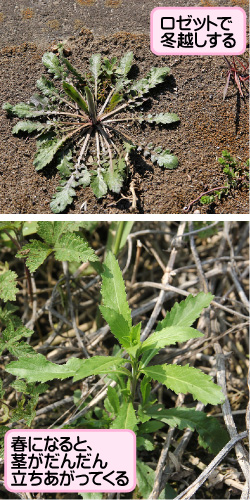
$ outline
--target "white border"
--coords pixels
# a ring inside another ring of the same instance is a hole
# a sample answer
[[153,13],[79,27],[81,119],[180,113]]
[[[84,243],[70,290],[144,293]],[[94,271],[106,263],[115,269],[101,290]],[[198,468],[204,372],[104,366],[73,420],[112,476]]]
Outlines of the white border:
[[136,221],[142,221],[146,222],[153,221],[215,221],[249,221],[249,214],[184,214],[152,214],[142,215],[138,214],[134,215],[130,214],[80,214],[78,215],[74,214],[70,215],[42,214],[0,214],[0,222],[5,221],[72,221]]

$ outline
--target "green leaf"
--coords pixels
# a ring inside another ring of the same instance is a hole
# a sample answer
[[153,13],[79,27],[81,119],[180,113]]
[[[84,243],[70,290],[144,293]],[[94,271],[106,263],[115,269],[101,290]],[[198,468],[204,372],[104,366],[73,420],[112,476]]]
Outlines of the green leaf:
[[89,186],[89,185],[91,181],[91,173],[86,169],[88,168],[83,168],[81,171],[80,176],[77,181],[79,185],[85,187]]
[[26,355],[32,356],[30,355],[36,356],[37,352],[28,344],[24,341],[22,341],[16,344],[9,344],[7,348],[8,348],[9,352],[18,358],[24,356],[28,356]]
[[141,344],[140,340],[141,326],[141,322],[136,325],[132,326],[131,330],[130,331],[130,338],[131,344],[135,345],[140,344]]
[[72,151],[70,150],[66,152],[68,153],[62,153],[58,163],[57,166],[57,170],[60,172],[61,178],[68,178],[71,174],[73,169],[72,156]]
[[[150,421],[142,423],[139,427],[139,432],[140,434],[147,433],[153,433],[162,428],[163,426],[164,428],[165,423],[156,421],[157,420],[150,420]],[[153,418],[155,417],[150,417]]]
[[114,57],[110,59],[112,60],[108,60],[107,58],[104,58],[103,63],[103,67],[102,65],[103,72],[107,75],[111,76],[113,74],[115,65],[116,65],[117,59],[117,57]]
[[41,144],[38,149],[33,163],[37,171],[41,170],[53,160],[57,152],[67,139],[67,135],[61,139],[60,140],[56,139],[46,141]]
[[97,92],[98,78],[101,72],[101,54],[95,54],[93,55],[92,55],[89,61],[90,66],[90,70],[93,76],[95,89],[95,97],[97,100]]
[[157,324],[156,331],[161,331],[163,328],[175,326],[186,327],[191,326],[194,322],[200,315],[204,308],[209,306],[214,297],[211,293],[200,292],[196,296],[190,295],[184,300],[179,303],[176,302],[172,309],[168,312],[163,320]]
[[151,378],[144,376],[140,384],[140,388],[142,396],[142,401],[144,406],[146,404],[149,398],[151,390],[151,382],[150,384]]
[[135,358],[137,357],[138,358],[141,351],[141,348],[142,344],[140,340],[141,324],[142,323],[138,323],[138,324],[133,326],[130,330],[129,339],[130,337],[130,347],[125,348],[130,355],[131,356]]
[[127,403],[124,402],[122,406],[120,407],[116,418],[113,422],[110,428],[115,429],[129,429],[135,431],[137,430],[137,419],[135,413],[135,411],[131,402]]
[[[150,495],[153,489],[155,478],[155,471],[143,462],[137,459],[136,475],[139,491],[144,499],[150,498]],[[167,484],[164,489],[161,493],[158,498],[168,500],[174,499],[176,497],[176,493],[174,489]]]
[[88,500],[99,500],[103,499],[103,494],[97,493],[77,493],[83,498],[81,499]]
[[72,187],[72,183],[68,183],[66,182],[64,186],[62,185],[57,187],[56,193],[53,195],[52,200],[50,204],[50,207],[53,213],[59,213],[63,212],[66,208],[66,207],[72,203],[73,199],[76,195],[75,189]]
[[117,74],[124,77],[127,76],[127,75],[130,70],[132,66],[133,57],[133,53],[134,52],[130,51],[126,53],[121,59],[116,70],[116,74]]
[[[195,409],[180,407],[167,409],[163,408],[157,411],[151,408],[148,409],[148,414],[151,418],[156,419],[167,424],[171,427],[177,427],[182,430],[189,427],[192,431],[196,430],[199,434],[199,442],[204,448],[208,448],[211,453],[217,454],[230,439],[228,434],[224,428],[222,427],[217,419],[206,415],[204,412],[193,410]],[[153,422],[142,424],[144,426],[149,425]]]
[[72,261],[81,262],[85,262],[90,261],[94,262],[99,260],[93,249],[89,246],[87,242],[84,238],[72,233],[67,233],[62,235],[60,239],[56,244],[54,248],[55,254],[55,258],[60,261],[65,261],[74,262]]
[[114,93],[110,101],[109,105],[107,109],[108,112],[112,111],[123,99],[122,95],[118,94],[120,93]]
[[49,73],[54,74],[54,78],[61,78],[63,75],[63,69],[60,64],[58,57],[52,52],[47,52],[42,56],[42,61],[44,65],[47,69]]
[[114,387],[108,386],[107,395],[107,397],[111,406],[113,410],[114,414],[118,414],[120,408],[120,404],[117,392]]
[[3,104],[2,107],[3,110],[7,111],[7,114],[12,114],[13,105],[11,105],[11,104],[7,102]]
[[147,80],[150,88],[153,88],[160,83],[162,83],[165,79],[165,78],[169,73],[170,72],[170,68],[166,67],[152,67],[146,77]]
[[215,198],[215,196],[213,195],[205,195],[200,198],[200,203],[203,204],[209,204],[213,202],[214,202]]
[[15,342],[23,337],[28,337],[32,335],[34,331],[29,329],[23,325],[18,326],[15,330],[15,326],[11,323],[9,323],[7,327],[2,333],[2,339],[5,343],[10,342]]
[[177,342],[183,342],[192,338],[196,338],[204,336],[203,334],[197,330],[189,327],[171,326],[173,327],[167,327],[163,328],[159,331],[157,331],[152,334],[142,343],[141,352],[144,352],[153,349],[157,349],[157,351],[166,346],[173,344]]
[[53,100],[56,99],[60,99],[59,93],[58,91],[51,80],[49,80],[43,75],[36,83],[37,87],[42,93],[44,95],[47,97],[49,97]]
[[150,350],[146,350],[143,354],[141,358],[140,365],[140,369],[142,369],[146,367],[154,356],[159,352],[159,349],[154,348],[156,349],[151,348]]
[[52,251],[47,244],[37,240],[31,240],[28,245],[23,246],[21,250],[17,253],[16,258],[25,258],[27,267],[29,268],[30,272],[34,272],[44,261]]
[[88,105],[88,110],[89,114],[94,122],[96,121],[96,110],[94,100],[94,98],[91,91],[90,90],[88,86],[85,86],[84,88],[86,95],[86,97]]
[[17,310],[18,312],[18,307],[14,305],[9,302],[8,302],[3,306],[5,307],[0,307],[0,320],[2,324],[7,326],[7,325],[11,324],[16,327],[23,326],[20,318],[14,314]]
[[71,223],[64,221],[65,222],[54,221],[56,222],[44,221],[39,221],[38,224],[37,233],[40,237],[44,239],[47,244],[50,245],[54,246],[57,242],[64,231],[69,229],[69,224]]
[[107,192],[107,184],[106,184],[100,171],[97,170],[97,173],[94,178],[91,182],[91,187],[95,196],[98,198],[100,198],[104,196]]
[[180,120],[177,114],[173,113],[161,113],[157,115],[148,114],[146,118],[145,116],[144,120],[150,123],[163,124],[169,124],[174,123],[180,121]]
[[9,107],[9,112],[10,110],[12,114],[14,114],[20,118],[28,118],[32,117],[39,116],[42,114],[44,114],[44,111],[36,111],[36,108],[32,105],[26,103],[22,103],[22,102],[12,106],[11,110]]
[[63,86],[64,90],[69,97],[78,104],[79,107],[87,114],[89,114],[89,110],[87,104],[79,92],[70,84],[64,81],[63,82]]
[[107,184],[109,189],[114,192],[117,193],[119,193],[122,187],[123,183],[123,177],[120,172],[114,169],[112,172],[110,168],[109,168],[105,174],[104,177],[104,179]]
[[0,298],[5,302],[9,301],[7,300],[14,301],[16,298],[16,294],[18,293],[18,289],[16,286],[16,281],[18,277],[16,273],[10,270],[8,270],[2,274],[0,274]]
[[[110,356],[94,356],[84,360],[76,360],[81,362],[76,366],[73,382],[78,380],[83,379],[91,375],[109,374],[114,371],[119,370],[121,365],[127,362],[127,360],[123,358]],[[121,372],[127,373],[130,375],[129,371],[122,368]],[[71,358],[65,366],[69,365],[70,361],[73,359]]]
[[120,268],[118,262],[115,258],[111,252],[108,252],[103,265],[104,271],[102,274],[102,285],[101,289],[103,306],[107,307],[113,310],[122,316],[128,325],[130,330],[132,326],[131,313],[127,300],[126,295],[125,286]]
[[78,80],[82,85],[86,85],[86,81],[84,78],[74,66],[69,62],[67,58],[63,57],[62,53],[63,52],[59,50],[60,58],[64,64],[65,64],[67,68]]
[[148,451],[152,451],[154,450],[154,446],[152,437],[150,436],[145,435],[139,436],[137,435],[136,443],[137,445],[137,449],[143,448],[144,449]]
[[6,371],[20,378],[24,378],[29,382],[34,382],[38,381],[43,382],[57,378],[64,379],[73,376],[75,373],[75,364],[78,368],[80,360],[75,358],[71,358],[66,365],[58,365],[51,362],[46,359],[42,354],[38,353],[36,356],[28,357],[20,357],[18,361],[10,362],[6,367]]
[[122,346],[126,349],[130,346],[130,325],[123,315],[115,310],[108,307],[103,306],[99,306],[102,315],[110,327],[111,332],[115,336]]
[[46,241],[49,245],[56,245],[63,233],[71,233],[79,230],[79,227],[85,227],[86,222],[57,221],[52,222],[48,221],[39,221],[38,224],[37,234]]
[[155,162],[159,163],[157,164],[162,167],[162,166],[168,169],[175,169],[178,165],[178,158],[175,156],[171,154],[170,154],[168,150],[166,150],[159,154],[152,154],[151,156],[151,160],[153,163]]
[[162,364],[164,365],[156,365],[144,368],[141,372],[167,386],[177,394],[182,393],[184,394],[191,393],[194,398],[205,404],[209,403],[215,405],[224,401],[224,397],[220,387],[212,382],[212,377],[208,376],[198,369],[189,366],[188,364],[184,366]]
[[12,132],[14,134],[16,134],[20,132],[20,131],[24,132],[31,133],[34,131],[38,131],[42,130],[46,128],[46,124],[40,123],[41,122],[24,121],[20,121],[13,127]]
[[[11,322],[9,322],[6,328],[2,333],[2,337],[0,339],[0,353],[2,353],[5,349],[9,350],[12,354],[16,355],[13,349],[20,346],[19,350],[23,352],[24,355],[23,343],[16,344],[23,337],[28,337],[32,335],[33,331],[29,329],[22,325],[21,325],[16,328],[15,326],[16,325]],[[29,345],[30,349],[33,349],[30,347]],[[29,344],[24,344],[27,345]],[[27,348],[26,351],[27,353]]]

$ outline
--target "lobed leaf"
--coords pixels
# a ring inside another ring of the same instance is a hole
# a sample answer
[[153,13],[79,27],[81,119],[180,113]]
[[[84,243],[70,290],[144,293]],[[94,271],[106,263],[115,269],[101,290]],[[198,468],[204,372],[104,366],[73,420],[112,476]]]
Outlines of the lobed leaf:
[[97,53],[99,54],[95,54],[90,57],[89,62],[90,70],[93,76],[95,83],[97,80],[101,73],[101,54]]
[[84,238],[79,236],[74,233],[64,233],[56,243],[54,247],[55,254],[55,258],[60,261],[79,262],[85,262],[89,261],[93,262],[98,261],[98,257],[95,253],[93,249],[89,246],[87,242]]
[[206,415],[204,412],[189,408],[181,407],[178,407],[165,410],[167,409],[162,408],[157,411],[152,408],[147,409],[148,414],[151,418],[156,419],[167,424],[171,427],[177,427],[182,430],[186,428],[197,431],[200,437],[199,442],[205,448],[209,448],[210,452],[217,454],[230,439],[228,434],[224,428],[222,427],[217,419]]
[[7,102],[2,105],[2,109],[6,111],[8,115],[9,114],[12,114],[13,107],[14,106],[9,103]]
[[[149,435],[145,434],[137,436],[136,442],[137,446],[137,450],[138,449],[142,448],[148,451],[152,451],[154,450],[154,446],[153,437]],[[165,425],[163,424],[162,424],[163,426]]]
[[31,240],[28,244],[23,246],[22,248],[16,255],[17,258],[25,258],[27,267],[29,268],[30,272],[34,272],[44,261],[53,250],[47,244],[42,242],[38,240]]
[[35,153],[35,158],[33,163],[37,171],[39,171],[49,164],[50,163],[51,163],[55,156],[58,151],[67,139],[67,135],[61,139],[55,139],[46,141],[41,143],[38,148],[36,155]]
[[20,132],[20,131],[30,133],[37,131],[43,130],[48,127],[47,126],[47,125],[43,123],[30,121],[20,121],[13,127],[12,132],[14,134],[16,134]]
[[89,186],[89,185],[91,181],[91,173],[86,169],[88,168],[82,168],[80,173],[80,177],[78,179],[78,184],[84,187]]
[[66,153],[62,152],[62,154],[60,158],[59,157],[59,162],[57,165],[57,170],[60,172],[61,178],[68,178],[72,173],[73,168],[72,157],[72,151],[70,150]]
[[100,198],[104,196],[107,192],[107,184],[106,184],[102,175],[99,169],[98,169],[96,174],[90,184],[94,194],[97,198]]
[[21,325],[16,328],[15,327],[12,323],[9,323],[6,328],[2,333],[2,337],[0,339],[0,352],[1,352],[5,349],[6,349],[10,350],[13,345],[17,343],[22,337],[28,337],[32,335],[33,331],[27,328],[23,325]]
[[79,227],[85,227],[87,223],[85,222],[58,221],[51,222],[49,221],[39,221],[38,224],[37,234],[45,240],[48,244],[52,245],[56,245],[63,233],[71,233],[79,230]]
[[132,66],[133,58],[133,52],[131,51],[129,51],[122,57],[118,65],[116,70],[116,74],[120,75],[123,77],[127,76],[127,75],[130,70]]
[[54,85],[52,81],[47,79],[44,75],[36,82],[37,87],[42,93],[44,95],[47,97],[50,97],[52,100],[60,98],[59,93],[57,89]]
[[53,213],[59,213],[63,212],[66,208],[66,207],[72,203],[73,199],[76,195],[76,193],[74,187],[72,187],[72,183],[66,183],[63,185],[58,186],[55,194],[53,195],[52,200],[50,204],[50,207]]
[[10,113],[15,115],[19,117],[20,118],[28,118],[33,117],[40,116],[44,114],[44,111],[37,111],[34,105],[28,104],[22,102],[8,108],[5,107],[4,109],[7,109]]
[[149,88],[153,88],[157,85],[161,83],[165,80],[165,77],[169,74],[170,70],[170,68],[166,67],[152,67],[146,77],[147,80],[149,85]]
[[180,120],[177,114],[175,113],[161,113],[157,115],[154,115],[150,114],[146,116],[148,117],[144,117],[144,120],[150,123],[163,124],[169,124],[174,123],[180,121]]
[[52,52],[47,52],[42,56],[42,61],[44,65],[47,69],[49,73],[54,74],[54,78],[61,78],[63,75],[63,69],[61,65],[60,64],[58,57]]
[[113,74],[115,66],[117,62],[117,57],[113,57],[110,61],[108,58],[104,58],[103,63],[102,69],[106,75],[111,76]]
[[38,224],[37,233],[48,245],[53,246],[55,245],[64,231],[65,229],[69,229],[69,223],[65,221],[63,222],[56,221],[52,222],[48,221],[39,221]]
[[23,341],[22,341],[18,343],[9,344],[7,347],[10,353],[16,357],[18,358],[24,356],[31,356],[31,355],[35,356],[38,354],[37,353],[27,342]]
[[104,179],[107,184],[109,189],[114,192],[117,193],[119,193],[122,187],[123,183],[123,177],[121,172],[114,168],[113,171],[109,168],[105,174],[104,175]]
[[157,161],[158,165],[162,167],[162,166],[168,169],[175,169],[178,165],[178,158],[170,153],[168,150],[166,150],[161,153],[157,154],[152,154],[151,156],[151,160],[153,163]]
[[184,366],[162,364],[164,365],[156,365],[142,369],[141,371],[147,376],[152,378],[165,385],[177,394],[182,393],[184,394],[191,393],[194,398],[205,404],[209,403],[215,405],[224,401],[224,397],[220,387],[212,382],[212,377],[208,376],[198,369],[189,366],[188,364]]
[[14,301],[16,298],[16,294],[18,293],[18,289],[16,285],[16,281],[18,277],[16,273],[14,271],[8,270],[0,274],[0,298],[5,302],[9,301]]

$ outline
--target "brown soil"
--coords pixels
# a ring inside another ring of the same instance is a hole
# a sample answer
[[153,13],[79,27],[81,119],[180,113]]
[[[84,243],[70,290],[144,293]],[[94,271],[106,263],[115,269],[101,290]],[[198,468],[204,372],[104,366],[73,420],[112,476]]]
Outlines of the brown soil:
[[[135,192],[138,199],[136,213],[144,214],[151,213],[157,214],[184,213],[184,208],[204,191],[224,185],[226,178],[217,159],[226,148],[232,155],[246,162],[248,156],[248,98],[242,99],[231,82],[226,100],[222,99],[227,69],[222,57],[199,57],[195,56],[165,57],[155,56],[149,49],[149,35],[122,31],[104,36],[97,35],[84,28],[80,34],[70,38],[69,43],[72,53],[71,60],[80,70],[84,70],[91,53],[99,52],[103,55],[110,57],[115,55],[121,57],[127,50],[133,50],[138,73],[140,77],[145,75],[152,66],[170,66],[171,75],[160,89],[152,94],[151,102],[152,112],[177,112],[180,118],[180,124],[171,128],[146,126],[132,132],[137,144],[152,142],[156,145],[161,145],[179,157],[179,167],[173,171],[168,171],[142,159],[137,155],[134,159],[132,171],[127,180],[120,195],[109,194],[106,198],[97,200],[90,189],[79,190],[77,197],[67,213],[80,213],[82,202],[87,201],[87,209],[85,213],[93,214],[130,213],[132,198],[130,180],[134,180]],[[33,159],[36,149],[35,139],[29,138],[25,139],[11,135],[12,126],[17,120],[8,118],[3,110],[0,117],[1,128],[0,159],[0,213],[51,213],[49,204],[58,184],[59,177],[53,166],[39,173],[33,168]],[[44,71],[41,59],[43,53],[52,46],[41,38],[41,44],[36,40],[2,48],[0,52],[0,67],[1,103],[8,101],[13,104],[22,101],[27,101],[36,90],[36,81]],[[198,202],[192,206],[191,212],[198,208],[201,213],[249,213],[248,193],[246,188],[242,188],[210,206],[201,206]],[[33,22],[33,10],[26,6],[22,9],[23,23]],[[49,39],[53,43],[63,38],[55,32]],[[113,2],[112,12],[118,12],[122,6],[117,2]],[[58,20],[54,18],[46,21],[51,30]],[[91,2],[79,2],[87,11]],[[151,9],[160,3],[151,2]],[[19,30],[19,41],[23,39]]]

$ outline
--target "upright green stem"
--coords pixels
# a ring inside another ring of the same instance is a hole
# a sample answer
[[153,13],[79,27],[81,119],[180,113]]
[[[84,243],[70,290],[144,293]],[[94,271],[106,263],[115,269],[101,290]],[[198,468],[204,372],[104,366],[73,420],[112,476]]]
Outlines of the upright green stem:
[[116,230],[116,235],[114,245],[114,249],[113,251],[115,256],[118,254],[120,246],[122,235],[124,230],[125,222],[126,221],[121,221],[120,223],[119,221],[117,232]]
[[132,403],[134,403],[136,387],[137,383],[138,372],[137,367],[137,362],[136,360],[133,364],[132,362],[132,376],[131,389],[131,393]]

